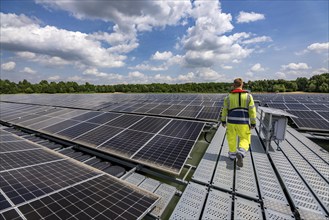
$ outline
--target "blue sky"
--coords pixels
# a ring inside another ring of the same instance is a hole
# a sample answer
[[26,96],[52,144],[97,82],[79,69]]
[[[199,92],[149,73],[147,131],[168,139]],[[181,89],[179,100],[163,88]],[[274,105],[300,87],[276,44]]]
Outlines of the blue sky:
[[328,1],[315,0],[303,1],[229,0],[219,1],[215,0],[199,1],[113,1],[95,0],[91,1],[33,0],[1,0],[1,78],[17,82],[24,79],[36,83],[42,80],[55,81],[75,81],[79,83],[89,82],[95,84],[144,83],[228,82],[239,76],[246,81],[264,79],[284,79],[289,80],[327,72],[329,68],[329,46]]

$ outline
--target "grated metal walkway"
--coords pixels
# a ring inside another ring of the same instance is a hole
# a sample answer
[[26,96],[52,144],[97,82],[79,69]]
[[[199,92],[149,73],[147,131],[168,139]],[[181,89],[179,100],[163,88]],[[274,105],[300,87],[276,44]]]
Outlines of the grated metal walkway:
[[329,153],[294,129],[288,126],[286,140],[280,143],[281,150],[277,150],[277,144],[272,142],[268,156],[265,152],[263,144],[257,130],[252,130],[252,141],[250,151],[244,159],[244,164],[243,168],[236,167],[236,162],[228,158],[228,147],[224,127],[219,127],[213,139],[194,173],[192,180],[186,188],[170,219],[329,219]]

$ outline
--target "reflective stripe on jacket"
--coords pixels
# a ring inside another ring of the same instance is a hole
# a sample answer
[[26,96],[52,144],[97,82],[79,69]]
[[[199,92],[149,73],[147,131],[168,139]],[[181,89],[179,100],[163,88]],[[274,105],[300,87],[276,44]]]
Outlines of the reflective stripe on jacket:
[[221,121],[225,123],[227,119],[228,124],[229,123],[236,124],[249,124],[255,125],[256,123],[256,109],[255,107],[253,98],[251,94],[244,90],[233,90],[229,95],[225,97],[222,112]]

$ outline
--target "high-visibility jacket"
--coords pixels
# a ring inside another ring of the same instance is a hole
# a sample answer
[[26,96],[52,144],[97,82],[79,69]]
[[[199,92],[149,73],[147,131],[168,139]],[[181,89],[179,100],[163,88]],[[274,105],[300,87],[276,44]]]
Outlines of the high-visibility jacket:
[[247,124],[256,125],[256,109],[255,107],[253,98],[251,94],[244,90],[238,89],[234,90],[233,90],[225,97],[222,112],[221,119],[222,123],[226,123],[226,120],[228,123],[237,124]]

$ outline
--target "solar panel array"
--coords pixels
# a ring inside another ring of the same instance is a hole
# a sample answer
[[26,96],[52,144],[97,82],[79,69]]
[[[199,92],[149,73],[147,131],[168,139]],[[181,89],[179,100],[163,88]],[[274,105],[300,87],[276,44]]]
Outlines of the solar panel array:
[[304,130],[324,131],[329,132],[329,96],[326,94],[299,94],[293,95],[271,94],[258,94],[253,96],[262,101],[262,105],[268,106],[268,107],[281,109],[286,111],[294,115],[298,116],[298,118],[291,118],[298,128]]
[[224,95],[222,94],[67,94],[45,95],[2,95],[2,101],[7,101],[19,103],[36,104],[46,106],[50,106],[77,108],[93,110],[98,110],[116,112],[134,113],[152,115],[157,115],[182,118],[191,118],[195,119],[217,121],[219,118],[222,102]]
[[2,128],[0,129],[1,141],[1,149],[0,156],[1,160],[0,173],[1,190],[0,191],[0,219],[104,219],[108,218],[115,219],[139,219],[146,215],[155,205],[158,198],[157,196],[148,192],[129,185],[122,181],[67,157],[24,139],[12,141],[3,141],[2,137],[15,135],[8,132]]
[[102,151],[107,153],[161,170],[176,174],[180,173],[188,157],[204,126],[203,122],[139,115],[134,115],[119,113],[71,109],[70,110],[61,108],[33,106],[24,104],[2,103],[0,120],[46,134]]

